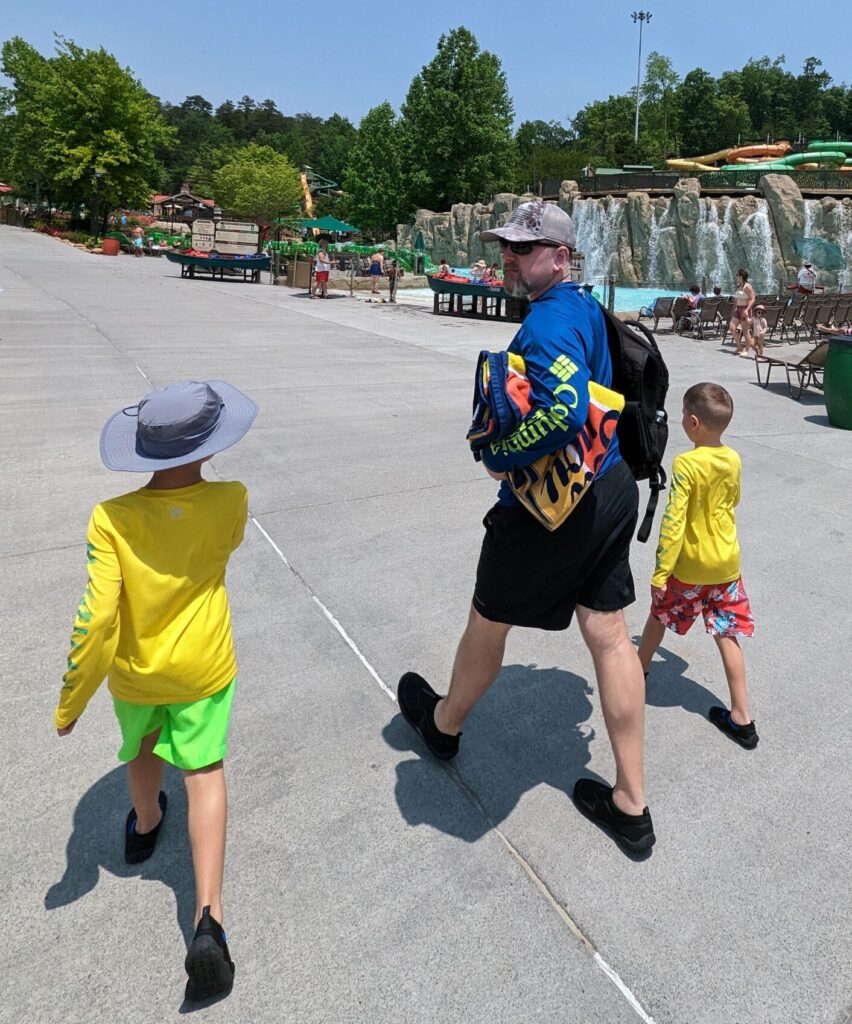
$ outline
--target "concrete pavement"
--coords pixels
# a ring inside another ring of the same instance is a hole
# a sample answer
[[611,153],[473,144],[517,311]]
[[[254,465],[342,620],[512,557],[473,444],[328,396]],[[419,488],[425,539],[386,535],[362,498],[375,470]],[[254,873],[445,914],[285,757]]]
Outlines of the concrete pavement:
[[[143,481],[100,467],[96,440],[105,417],[154,386],[189,377],[224,377],[256,398],[262,413],[243,443],[217,457],[210,471],[248,484],[253,520],[228,572],[240,672],[228,766],[231,801],[225,913],[238,975],[230,999],[201,1011],[209,1021],[386,1022],[623,1022],[841,1024],[852,1010],[848,624],[852,434],[829,428],[818,396],[792,402],[781,387],[756,388],[753,366],[720,352],[718,342],[661,337],[672,375],[670,457],[687,445],[678,425],[679,395],[695,380],[717,380],[731,391],[737,408],[729,439],[744,457],[743,501],[737,521],[759,633],[745,651],[761,746],[742,752],[707,723],[706,710],[726,691],[714,644],[698,631],[666,643],[647,687],[648,792],[659,842],[649,861],[633,863],[575,811],[567,794],[581,773],[613,775],[590,659],[577,633],[512,632],[503,675],[473,713],[453,769],[428,761],[386,694],[403,670],[414,667],[443,689],[466,614],[485,512],[495,493],[464,445],[475,354],[508,341],[514,328],[435,318],[422,309],[371,305],[344,297],[317,303],[278,287],[186,280],[166,260],[94,257],[20,229],[0,231],[0,348],[3,505],[2,560],[6,623],[0,643],[8,688],[0,730],[2,829],[2,1022],[176,1021],[182,1010],[182,959],[194,904],[181,780],[168,776],[171,813],[156,856],[139,870],[123,865],[120,834],[128,803],[108,693],[100,691],[72,737],[59,741],[50,725],[74,609],[85,578],[84,530],[92,504]],[[627,613],[634,634],[643,624],[654,546],[635,545],[638,601]]]

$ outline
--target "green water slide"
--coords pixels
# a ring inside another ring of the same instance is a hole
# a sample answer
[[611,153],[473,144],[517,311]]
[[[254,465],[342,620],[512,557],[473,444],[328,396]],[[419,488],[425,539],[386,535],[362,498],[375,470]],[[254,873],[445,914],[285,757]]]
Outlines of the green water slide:
[[810,150],[805,153],[793,154],[773,161],[751,164],[732,164],[724,165],[720,170],[727,171],[762,171],[785,170],[798,167],[803,164],[810,164],[815,163],[823,165],[830,164],[836,166],[840,166],[844,164],[847,158],[846,153],[838,150]]

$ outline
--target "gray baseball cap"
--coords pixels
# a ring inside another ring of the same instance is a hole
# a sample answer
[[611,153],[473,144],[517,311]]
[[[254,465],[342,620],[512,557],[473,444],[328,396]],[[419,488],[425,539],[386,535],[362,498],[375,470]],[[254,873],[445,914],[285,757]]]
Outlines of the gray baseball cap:
[[256,403],[236,388],[223,381],[212,380],[204,382],[191,381],[174,384],[147,394],[136,406],[129,406],[114,414],[105,424],[100,437],[100,454],[105,467],[116,471],[147,472],[181,466],[210,456],[231,447],[247,433],[259,411]]
[[572,249],[576,249],[576,229],[570,216],[554,203],[549,203],[539,200],[535,200],[519,205],[505,224],[501,227],[480,232],[479,239],[483,242],[503,240],[509,242],[548,242],[568,247]]

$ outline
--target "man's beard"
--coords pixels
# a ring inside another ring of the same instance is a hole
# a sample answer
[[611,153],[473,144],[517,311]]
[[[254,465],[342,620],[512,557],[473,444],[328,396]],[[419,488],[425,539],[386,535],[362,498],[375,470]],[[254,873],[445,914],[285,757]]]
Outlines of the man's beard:
[[[529,284],[517,269],[509,271],[504,269],[504,279],[503,288],[506,293],[512,297],[517,298],[528,298],[531,291]],[[512,282],[510,284],[510,274]]]

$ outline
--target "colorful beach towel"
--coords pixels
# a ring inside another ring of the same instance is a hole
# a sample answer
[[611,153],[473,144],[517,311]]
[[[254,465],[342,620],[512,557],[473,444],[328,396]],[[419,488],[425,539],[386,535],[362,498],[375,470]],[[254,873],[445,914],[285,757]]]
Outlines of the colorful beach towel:
[[[554,530],[562,524],[586,492],[598,473],[611,443],[624,403],[623,395],[590,381],[587,420],[571,443],[542,457],[529,466],[516,468],[509,473],[509,484],[518,501],[549,530]],[[482,351],[477,362],[473,403],[473,420],[467,435],[475,459],[481,460],[481,450],[487,445],[508,437],[516,431],[532,408],[524,358],[516,353]]]

